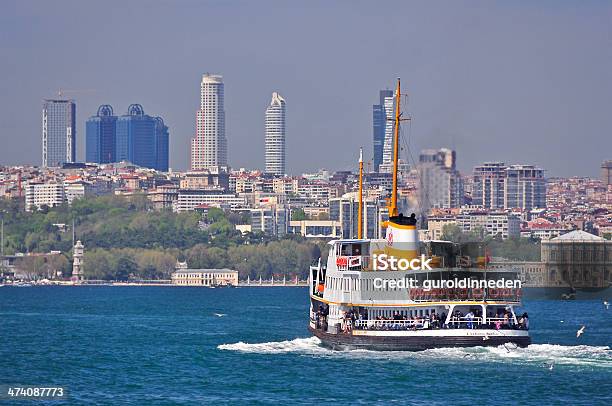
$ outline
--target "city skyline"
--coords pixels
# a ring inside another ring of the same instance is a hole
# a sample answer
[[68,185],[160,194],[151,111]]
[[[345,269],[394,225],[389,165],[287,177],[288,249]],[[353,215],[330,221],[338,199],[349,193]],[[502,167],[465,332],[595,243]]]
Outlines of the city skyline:
[[[112,28],[87,36],[86,16],[106,6],[60,3],[34,7],[22,2],[9,2],[5,9],[0,47],[8,62],[1,68],[0,87],[12,97],[3,99],[0,111],[1,164],[40,163],[40,120],[36,118],[42,99],[51,97],[57,88],[77,102],[77,160],[84,159],[85,120],[101,104],[128,105],[136,99],[164,117],[173,132],[171,166],[180,171],[189,168],[189,141],[195,133],[193,113],[198,95],[193,85],[202,72],[213,71],[225,75],[229,164],[234,167],[264,168],[264,157],[251,151],[263,150],[261,110],[273,88],[292,101],[291,135],[286,145],[293,175],[322,168],[333,170],[351,169],[355,152],[343,148],[346,143],[365,146],[366,161],[372,158],[372,108],[377,90],[392,86],[395,77],[401,76],[410,101],[405,110],[413,119],[404,127],[413,154],[425,148],[453,148],[461,157],[457,168],[464,174],[483,161],[526,162],[546,167],[548,176],[597,176],[599,162],[609,158],[604,154],[612,148],[612,126],[607,119],[607,99],[612,89],[612,58],[605,51],[610,28],[607,21],[612,5],[586,1],[578,14],[571,4],[543,3],[537,5],[522,3],[511,10],[501,3],[468,10],[458,6],[412,5],[329,5],[317,31],[307,38],[299,36],[310,16],[321,16],[321,4],[275,7],[273,13],[245,2],[236,16],[233,7],[217,4],[192,4],[182,10],[161,4],[147,4],[147,19],[135,12],[135,21],[119,15]],[[121,66],[104,62],[111,51],[97,48],[97,58],[90,58],[87,43],[103,38],[113,41],[132,34],[136,28],[143,48],[129,53],[113,46],[111,54],[124,56]],[[50,43],[38,40],[54,33],[50,20],[67,27],[61,41]],[[214,42],[201,43],[225,21],[232,21],[232,30]],[[218,16],[205,27],[191,22],[204,11]],[[339,13],[346,13],[347,25],[342,35],[332,29]],[[385,27],[394,40],[384,43],[372,39]],[[144,20],[162,22],[174,29],[157,32]],[[168,52],[167,63],[150,50],[160,45]],[[38,60],[46,60],[45,75],[37,74]],[[127,11],[137,11],[139,3],[125,5]],[[79,60],[75,70],[66,60]],[[125,81],[125,71],[138,72]],[[283,38],[271,35],[282,30]],[[289,60],[279,57],[288,52]]]

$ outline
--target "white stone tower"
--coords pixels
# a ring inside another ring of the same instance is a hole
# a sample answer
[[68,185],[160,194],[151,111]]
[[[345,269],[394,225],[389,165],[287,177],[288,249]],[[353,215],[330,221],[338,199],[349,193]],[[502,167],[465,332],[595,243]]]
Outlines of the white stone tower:
[[83,266],[84,246],[79,239],[73,247],[73,268],[71,280],[74,282],[81,282],[83,279]]

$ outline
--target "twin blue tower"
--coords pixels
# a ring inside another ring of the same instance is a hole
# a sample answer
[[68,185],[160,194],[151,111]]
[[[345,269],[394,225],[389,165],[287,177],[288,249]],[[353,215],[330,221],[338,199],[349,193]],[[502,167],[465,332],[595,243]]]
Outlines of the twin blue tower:
[[169,166],[169,132],[161,117],[152,117],[145,114],[141,104],[133,104],[129,106],[127,114],[122,116],[115,116],[111,105],[103,105],[99,107],[96,115],[89,118],[86,123],[86,161],[94,163],[110,163],[124,161],[128,161],[136,165],[161,171],[167,171]]

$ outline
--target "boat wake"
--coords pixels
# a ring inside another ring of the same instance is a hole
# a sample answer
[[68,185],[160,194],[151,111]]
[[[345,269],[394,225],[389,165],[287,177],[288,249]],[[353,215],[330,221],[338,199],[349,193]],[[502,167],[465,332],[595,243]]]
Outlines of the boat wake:
[[217,346],[218,349],[223,350],[236,351],[246,353],[271,354],[293,353],[306,354],[332,354],[335,352],[321,346],[319,338],[313,337],[309,338],[298,338],[291,340],[275,342],[255,343],[248,343],[240,342],[232,344],[224,344]]
[[251,343],[239,342],[231,344],[223,344],[216,347],[220,350],[259,354],[295,354],[302,355],[349,358],[363,358],[393,360],[409,359],[418,360],[461,361],[470,362],[491,362],[547,365],[554,364],[560,366],[564,365],[594,367],[599,368],[612,368],[612,350],[607,346],[589,346],[585,345],[569,346],[550,344],[533,344],[526,348],[516,348],[510,344],[496,347],[440,348],[416,352],[382,352],[365,350],[335,351],[322,347],[319,339],[314,337],[282,341],[258,343]]

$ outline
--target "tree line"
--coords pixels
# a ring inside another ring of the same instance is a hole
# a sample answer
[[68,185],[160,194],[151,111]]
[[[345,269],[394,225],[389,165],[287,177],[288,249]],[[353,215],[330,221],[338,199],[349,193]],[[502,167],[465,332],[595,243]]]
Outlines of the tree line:
[[59,250],[59,255],[25,257],[18,262],[19,269],[27,268],[33,279],[52,277],[59,270],[65,277],[71,274],[72,248],[72,225],[74,220],[76,238],[85,245],[84,272],[86,278],[110,280],[143,279],[169,279],[177,260],[187,262],[190,268],[231,268],[239,271],[241,278],[264,278],[288,276],[306,278],[310,262],[319,257],[326,246],[323,242],[310,242],[300,236],[289,235],[281,239],[259,233],[243,234],[235,229],[235,224],[243,224],[249,220],[244,215],[211,207],[206,215],[194,212],[180,213],[153,210],[145,195],[128,196],[105,196],[75,200],[72,204],[26,212],[23,208],[23,202],[16,199],[0,200],[0,214],[5,220],[5,253],[47,253]]

